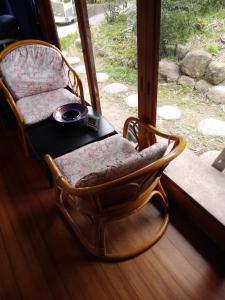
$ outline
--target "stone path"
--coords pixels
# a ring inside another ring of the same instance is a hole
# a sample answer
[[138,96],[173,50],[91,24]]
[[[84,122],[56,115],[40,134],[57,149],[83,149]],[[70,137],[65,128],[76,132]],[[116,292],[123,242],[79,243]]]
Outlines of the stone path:
[[162,118],[166,120],[175,120],[180,119],[181,115],[181,112],[178,107],[174,106],[167,105],[165,106],[159,107],[157,110],[157,114]]
[[109,78],[109,75],[105,73],[99,72],[97,72],[96,76],[97,74],[97,82],[100,83],[106,82]]
[[225,122],[223,121],[211,118],[208,118],[203,120],[199,123],[198,130],[205,135],[218,136],[225,137]]
[[86,72],[85,65],[80,65],[76,67],[75,70],[78,74],[86,74]]
[[110,84],[105,86],[103,89],[106,93],[113,94],[122,93],[120,92],[125,92],[129,89],[128,88],[126,85],[119,83],[112,83]]
[[73,66],[74,66],[80,63],[80,58],[78,57],[67,57],[67,61]]
[[132,95],[131,95],[125,98],[125,101],[128,106],[136,108],[134,107],[138,107],[138,94],[134,94]]
[[[225,137],[225,122],[223,121],[211,118],[203,120],[199,122],[198,129],[203,135],[218,136]],[[157,115],[164,120],[173,121],[180,119],[182,116],[182,112],[177,106],[173,105],[165,105],[157,108]],[[121,93],[126,93],[128,91],[128,87],[121,83],[115,82],[108,84],[104,85],[101,87],[105,93],[111,95],[115,95]],[[76,72],[81,75],[85,75],[86,73],[85,65],[81,64],[77,66],[76,65],[81,61],[78,57],[67,57],[67,59],[71,65],[75,67]],[[138,93],[123,97],[128,107],[134,108],[138,108]],[[215,150],[216,151],[211,151],[204,153],[201,157],[202,160],[207,161],[209,165],[214,161],[216,157],[219,153]],[[109,74],[101,72],[97,72],[97,79],[98,83],[105,83],[109,78]],[[64,53],[66,57],[68,53]]]

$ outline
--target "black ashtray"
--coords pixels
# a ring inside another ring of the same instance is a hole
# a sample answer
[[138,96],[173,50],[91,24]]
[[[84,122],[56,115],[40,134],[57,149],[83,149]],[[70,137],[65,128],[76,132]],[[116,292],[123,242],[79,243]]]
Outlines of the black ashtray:
[[84,119],[86,117],[88,110],[86,106],[79,103],[68,103],[70,104],[66,104],[59,107],[53,112],[53,117],[57,122],[64,123],[75,123],[79,121]]

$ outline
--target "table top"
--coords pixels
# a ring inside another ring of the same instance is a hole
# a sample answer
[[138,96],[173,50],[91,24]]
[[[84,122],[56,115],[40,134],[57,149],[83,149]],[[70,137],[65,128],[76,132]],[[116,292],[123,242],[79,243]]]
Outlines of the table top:
[[89,143],[105,138],[111,135],[116,134],[114,127],[100,114],[95,111],[91,106],[88,106],[88,114],[100,117],[99,122],[99,127],[97,131],[87,127],[83,124],[72,123],[68,124],[64,124],[56,122],[52,117],[44,121],[37,123],[26,128],[26,135],[29,143],[36,159],[43,159],[45,154],[50,154],[53,158],[57,157],[74,150]]

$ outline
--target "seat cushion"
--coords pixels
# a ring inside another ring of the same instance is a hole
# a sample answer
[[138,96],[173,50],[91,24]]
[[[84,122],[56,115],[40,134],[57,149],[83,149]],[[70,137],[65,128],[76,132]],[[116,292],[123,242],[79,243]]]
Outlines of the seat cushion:
[[123,160],[118,161],[111,164],[106,165],[104,169],[90,173],[82,178],[76,183],[75,187],[88,187],[97,185],[101,184],[120,178],[138,170],[149,165],[154,162],[158,159],[162,157],[165,152],[167,148],[167,144],[157,143],[149,147],[141,152],[137,152],[137,151],[128,158]]
[[91,173],[99,172],[110,166],[121,163],[132,155],[137,153],[135,149],[127,140],[123,138],[119,135],[114,135],[103,140],[89,144],[74,151],[64,155],[55,159],[55,162],[64,176],[73,187],[81,178]]
[[15,98],[18,99],[29,96],[65,87],[68,85],[68,77],[66,73],[67,68],[66,67],[59,52],[52,48],[42,45],[25,45],[13,50],[4,57],[0,63],[0,71],[7,86]]
[[77,97],[72,93],[66,89],[62,88],[48,92],[46,92],[35,95],[22,98],[17,101],[16,104],[19,110],[24,118],[25,125],[30,125],[38,122],[50,117],[54,110],[58,107],[65,104],[69,103],[78,102],[80,103],[80,98]]
[[72,186],[81,187],[97,185],[112,180],[116,179],[129,174],[151,163],[163,155],[167,148],[167,144],[157,143],[142,152],[137,152],[131,143],[119,135],[116,135],[98,142],[93,143],[55,159],[55,161],[61,172]]

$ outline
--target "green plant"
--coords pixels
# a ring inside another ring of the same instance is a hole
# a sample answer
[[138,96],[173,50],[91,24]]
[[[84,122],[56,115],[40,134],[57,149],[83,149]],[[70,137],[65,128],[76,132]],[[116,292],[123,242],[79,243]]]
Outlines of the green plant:
[[66,37],[60,38],[60,43],[63,50],[68,51],[69,48],[73,45],[75,41],[78,36],[78,33],[76,32],[74,33],[68,34]]
[[218,44],[209,44],[207,47],[207,51],[213,55],[215,55],[219,52],[219,48]]
[[129,1],[123,0],[122,1],[116,0],[106,0],[106,10],[105,8],[106,19],[108,23],[114,23],[116,20],[121,14],[121,13],[125,13],[123,11],[127,6],[127,2]]

